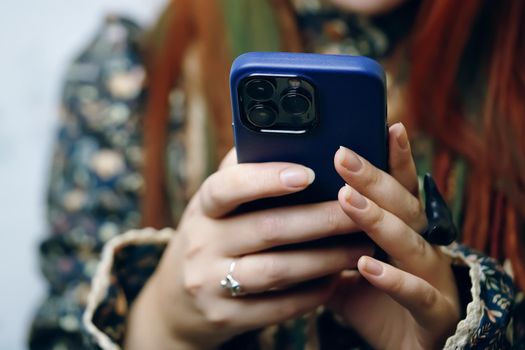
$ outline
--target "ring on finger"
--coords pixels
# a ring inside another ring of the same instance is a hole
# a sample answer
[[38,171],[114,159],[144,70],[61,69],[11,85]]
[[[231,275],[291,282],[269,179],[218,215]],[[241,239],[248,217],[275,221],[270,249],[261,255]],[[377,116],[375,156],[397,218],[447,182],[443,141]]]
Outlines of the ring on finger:
[[236,260],[234,259],[231,263],[227,274],[220,282],[220,286],[228,291],[232,297],[234,297],[239,296],[243,294],[243,290],[241,285],[240,282],[233,277],[233,273],[236,265]]

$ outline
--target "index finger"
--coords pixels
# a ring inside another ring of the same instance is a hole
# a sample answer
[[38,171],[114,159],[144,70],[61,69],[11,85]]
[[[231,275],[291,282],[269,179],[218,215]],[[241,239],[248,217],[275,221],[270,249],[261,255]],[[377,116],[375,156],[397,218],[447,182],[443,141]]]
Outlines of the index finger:
[[287,163],[269,162],[271,163],[248,163],[235,165],[224,168],[207,178],[199,191],[199,197],[202,209],[205,215],[215,218],[223,216],[229,213],[240,205],[258,199],[279,196],[301,191],[311,184],[316,177],[312,169],[297,164]]

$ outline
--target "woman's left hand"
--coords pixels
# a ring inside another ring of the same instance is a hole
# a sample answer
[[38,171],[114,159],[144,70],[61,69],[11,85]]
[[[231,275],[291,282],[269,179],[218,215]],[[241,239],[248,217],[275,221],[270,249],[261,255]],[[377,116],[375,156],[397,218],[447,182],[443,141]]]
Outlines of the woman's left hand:
[[350,150],[342,147],[335,155],[335,168],[348,185],[342,188],[339,194],[339,202],[345,213],[389,256],[388,263],[364,255],[358,262],[358,272],[343,273],[337,290],[329,305],[346,323],[357,331],[373,348],[390,349],[427,349],[442,348],[447,338],[453,333],[460,318],[461,311],[457,288],[451,266],[451,260],[437,247],[430,245],[420,234],[426,225],[426,217],[418,196],[418,181],[405,127],[401,124],[395,124],[390,129],[390,174],[383,172]]

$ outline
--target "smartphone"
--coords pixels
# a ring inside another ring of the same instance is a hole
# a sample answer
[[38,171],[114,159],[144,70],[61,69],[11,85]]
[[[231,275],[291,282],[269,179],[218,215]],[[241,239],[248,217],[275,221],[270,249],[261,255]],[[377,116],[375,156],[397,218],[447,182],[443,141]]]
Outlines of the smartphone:
[[240,56],[233,62],[230,78],[235,146],[239,163],[268,162],[289,162],[301,164],[314,170],[317,179],[304,191],[284,196],[259,200],[243,205],[241,211],[336,200],[338,192],[345,183],[334,168],[333,159],[338,147],[344,146],[353,150],[382,170],[387,170],[388,165],[385,74],[380,64],[369,58],[356,56],[266,52],[262,53],[247,53]]

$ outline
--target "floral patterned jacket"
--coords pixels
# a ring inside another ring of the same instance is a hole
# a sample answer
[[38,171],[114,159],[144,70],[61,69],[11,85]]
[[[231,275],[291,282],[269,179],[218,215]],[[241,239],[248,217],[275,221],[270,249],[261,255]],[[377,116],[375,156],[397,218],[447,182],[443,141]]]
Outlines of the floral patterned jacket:
[[[54,155],[48,198],[50,235],[40,246],[42,272],[50,284],[48,297],[38,310],[32,324],[29,342],[32,349],[118,349],[122,344],[127,311],[154,270],[170,237],[177,232],[171,229],[162,230],[140,229],[139,194],[143,180],[141,175],[142,153],[141,126],[146,93],[144,85],[145,72],[137,43],[142,31],[129,20],[114,17],[107,20],[90,44],[69,67],[63,92],[60,127]],[[446,348],[485,349],[525,348],[525,305],[522,293],[515,291],[511,278],[497,262],[458,243],[442,249],[454,259],[454,266],[465,312],[454,334],[447,340]],[[198,162],[187,148],[188,142],[205,142],[211,131],[205,118],[188,118],[191,106],[200,96],[188,96],[183,82],[170,95],[171,109],[166,164],[173,207],[183,207],[194,189],[213,168],[212,161]],[[321,307],[318,311],[287,323],[248,333],[224,345],[225,349],[362,349],[370,348],[355,333],[338,322]],[[212,159],[210,147],[201,147],[200,159]],[[344,47],[329,44],[331,50]]]

